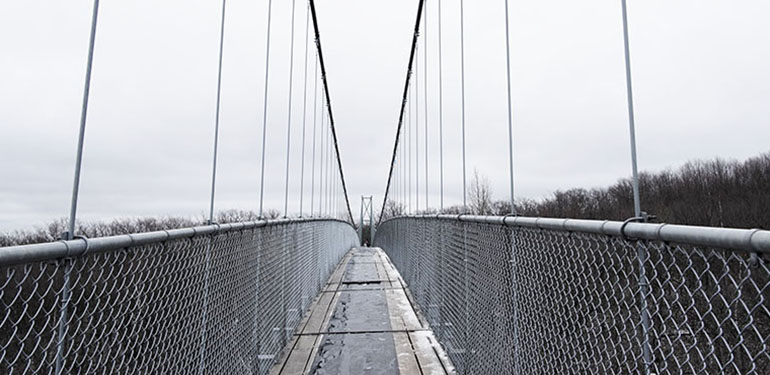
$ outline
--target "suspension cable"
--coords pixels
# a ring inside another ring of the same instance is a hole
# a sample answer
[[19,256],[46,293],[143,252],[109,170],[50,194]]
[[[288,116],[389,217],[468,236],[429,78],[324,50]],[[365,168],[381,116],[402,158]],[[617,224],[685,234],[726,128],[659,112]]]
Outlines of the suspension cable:
[[[419,125],[420,121],[419,116],[419,61],[417,61],[415,67],[415,82],[413,91],[414,97],[414,104],[415,116],[413,126],[414,126],[415,138],[414,142],[415,144],[415,213],[419,212],[419,196],[420,190],[419,179],[420,173],[419,166],[420,162],[419,137]],[[419,53],[419,43],[417,47]]]
[[402,99],[401,107],[394,146],[390,165],[390,169],[383,199],[383,203],[378,220],[377,225],[382,221],[383,216],[388,199],[392,181],[396,156],[401,135],[402,128],[404,120],[405,108],[407,101],[407,97],[412,70],[415,59],[417,40],[419,32],[423,8],[425,0],[419,0],[419,1],[415,25],[413,35],[410,55]]
[[339,150],[336,131],[327,79],[326,78],[326,71],[324,63],[317,17],[314,0],[309,0],[315,34],[315,38],[318,54],[322,76],[323,86],[324,91],[327,101],[329,118],[337,164],[339,170],[341,182],[345,198],[346,206],[350,222],[354,223],[353,215],[351,210],[343,168]]
[[315,178],[316,158],[317,114],[318,105],[317,101],[318,85],[318,63],[317,54],[315,54],[314,75],[314,87],[313,122],[313,136],[312,141],[313,145],[312,150],[311,182],[311,195],[310,214],[312,218],[314,216],[315,190]]
[[272,12],[272,0],[268,0],[268,14],[267,23],[266,44],[264,94],[263,113],[262,136],[261,165],[259,209],[258,217],[263,219],[264,195],[265,165],[266,135],[268,107],[269,69],[271,20]]
[[225,24],[226,0],[222,0],[222,7],[220,29],[219,52],[216,102],[215,125],[213,153],[212,171],[211,192],[210,201],[209,224],[214,223],[214,207],[216,180],[218,146],[220,114],[222,71]]
[[626,0],[622,0],[621,4],[622,8],[622,13],[624,45],[625,68],[626,78],[627,98],[630,145],[632,164],[632,183],[634,202],[634,209],[635,217],[641,217],[641,210],[637,161],[635,122],[633,99],[633,94],[630,57],[628,22]]
[[325,117],[326,113],[325,108],[325,99],[326,98],[322,97],[321,108],[321,120],[319,132],[319,158],[320,156],[319,165],[319,190],[318,213],[319,217],[323,215],[323,207],[324,187],[323,180],[324,182],[325,140],[325,128],[326,122]]
[[509,150],[510,188],[510,205],[511,203],[510,213],[515,215],[516,213],[515,205],[514,184],[513,143],[512,110],[511,79],[510,56],[509,18],[509,1],[505,0],[505,30],[506,52],[506,65],[507,87],[507,98],[508,120]]
[[[96,34],[97,23],[99,10],[99,0],[94,0],[92,14],[86,71],[82,102],[80,123],[78,139],[72,192],[68,228],[66,239],[69,240],[73,239],[75,234],[75,227],[79,190],[81,172],[85,132],[90,92],[90,85]],[[57,373],[61,370],[58,368]]]
[[442,44],[441,1],[439,0],[437,4],[438,36],[438,56],[439,64],[438,62],[439,88],[439,142],[440,184],[440,212],[442,212],[444,208],[444,169],[443,156],[444,152],[443,145],[443,59]]
[[423,32],[424,50],[424,61],[423,65],[424,71],[423,79],[424,87],[423,91],[424,99],[424,128],[425,132],[424,134],[425,142],[424,146],[425,156],[425,212],[427,213],[429,209],[429,151],[428,128],[429,124],[428,115],[428,111],[429,107],[428,102],[428,29],[428,23],[427,0],[426,0],[425,7],[424,28]]
[[291,134],[292,106],[293,91],[294,55],[295,33],[295,18],[296,0],[292,0],[291,25],[290,57],[289,72],[288,101],[287,139],[286,148],[286,155],[284,204],[284,218],[288,217],[288,203],[289,181],[290,164]]
[[303,73],[304,77],[303,100],[302,140],[301,162],[300,185],[299,218],[303,217],[304,190],[305,152],[306,147],[307,107],[307,96],[308,66],[309,22],[310,17],[309,6],[306,12],[306,28],[304,50],[304,66]]
[[465,66],[464,37],[464,0],[460,0],[460,32],[461,36],[460,41],[461,51],[460,55],[461,59],[461,108],[462,116],[461,114],[462,128],[462,164],[463,186],[463,213],[467,213],[467,184],[466,161],[466,135],[465,90]]
[[412,120],[412,109],[411,94],[413,89],[411,85],[409,91],[409,96],[407,104],[408,116],[407,129],[406,136],[408,152],[408,172],[409,176],[408,187],[409,196],[408,203],[409,212],[411,213],[412,193],[412,182],[413,172],[412,143],[413,141],[411,136]]

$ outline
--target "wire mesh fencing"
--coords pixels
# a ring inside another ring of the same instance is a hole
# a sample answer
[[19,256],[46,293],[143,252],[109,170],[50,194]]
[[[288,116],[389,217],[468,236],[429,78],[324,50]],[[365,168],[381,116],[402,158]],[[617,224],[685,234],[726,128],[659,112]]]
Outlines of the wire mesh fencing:
[[47,244],[0,248],[0,374],[134,374],[263,374],[267,373],[313,300],[345,253],[358,242],[355,231],[348,223],[331,220],[282,221],[230,224],[94,239],[83,239]]
[[575,220],[507,217],[423,216],[392,219],[382,223],[376,232],[375,245],[383,248],[403,275],[413,295],[460,374],[770,374],[770,232],[763,231]]

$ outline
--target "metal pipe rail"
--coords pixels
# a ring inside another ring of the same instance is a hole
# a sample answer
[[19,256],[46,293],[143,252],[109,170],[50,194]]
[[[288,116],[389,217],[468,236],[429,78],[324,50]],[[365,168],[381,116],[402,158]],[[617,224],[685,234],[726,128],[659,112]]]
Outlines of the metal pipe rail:
[[328,218],[300,218],[294,219],[262,220],[222,224],[215,224],[186,228],[95,238],[90,239],[82,237],[73,240],[5,247],[0,247],[0,267],[64,258],[77,257],[85,255],[106,252],[131,247],[187,238],[245,230],[269,226],[283,225],[293,223],[319,222],[324,221],[350,224],[346,221]]
[[769,231],[610,221],[457,215],[424,215],[393,218],[382,222],[376,231],[375,245],[383,248],[407,282],[415,300],[461,374],[529,374],[562,373],[622,374],[770,374],[770,235]]
[[693,245],[715,247],[749,252],[770,253],[770,231],[757,229],[742,229],[678,225],[662,223],[644,223],[632,222],[626,223],[618,221],[512,216],[485,216],[461,214],[457,215],[438,214],[440,215],[410,215],[384,220],[383,224],[388,221],[404,218],[433,218],[443,220],[457,220],[462,222],[503,225],[513,227],[559,230],[569,232],[599,234],[617,237],[624,237],[644,240],[685,243]]
[[233,373],[266,374],[298,324],[302,316],[344,254],[357,243],[356,231],[349,223],[330,219],[289,219],[226,224],[99,238],[0,248],[0,372],[11,374],[43,373],[56,374],[101,373]]

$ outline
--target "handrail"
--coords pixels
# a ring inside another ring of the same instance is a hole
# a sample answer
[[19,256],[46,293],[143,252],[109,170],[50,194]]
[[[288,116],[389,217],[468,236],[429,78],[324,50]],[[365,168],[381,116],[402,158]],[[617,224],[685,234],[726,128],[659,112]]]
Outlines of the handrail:
[[343,220],[328,218],[300,218],[294,219],[262,220],[222,224],[216,224],[175,229],[104,237],[94,238],[79,238],[67,241],[61,241],[4,247],[0,247],[0,267],[18,265],[28,263],[65,258],[75,258],[94,253],[101,253],[130,247],[199,236],[245,230],[261,227],[275,226],[296,223],[323,221],[331,221],[344,223],[353,227],[351,223]]
[[632,237],[637,239],[679,243],[761,253],[770,253],[770,231],[757,229],[744,229],[680,225],[660,223],[642,223],[632,222],[624,224],[620,221],[536,217],[508,216],[451,215],[442,214],[438,215],[413,215],[394,217],[383,221],[380,225],[392,220],[407,218],[426,218],[488,224],[494,224],[518,227],[566,231],[573,232],[599,234],[617,237]]

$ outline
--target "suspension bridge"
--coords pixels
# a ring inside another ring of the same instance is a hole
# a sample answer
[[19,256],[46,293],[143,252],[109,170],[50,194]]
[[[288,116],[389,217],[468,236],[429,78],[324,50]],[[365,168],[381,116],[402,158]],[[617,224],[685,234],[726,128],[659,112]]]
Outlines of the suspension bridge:
[[[68,227],[60,241],[0,248],[0,372],[10,374],[512,374],[770,374],[770,231],[660,224],[642,210],[638,181],[626,1],[621,0],[633,192],[633,209],[626,221],[523,217],[515,212],[508,3],[498,22],[505,22],[507,59],[508,167],[500,170],[510,175],[510,215],[480,217],[469,212],[465,149],[464,3],[459,1],[460,55],[462,164],[447,166],[462,171],[462,211],[450,215],[444,201],[443,75],[442,2],[418,0],[410,53],[382,205],[378,213],[372,196],[362,197],[358,221],[352,213],[338,141],[315,1],[308,0],[303,30],[296,1],[292,0],[291,25],[272,24],[273,0],[266,0],[266,51],[258,213],[255,221],[217,222],[216,199],[222,72],[228,6],[221,1],[216,100],[208,218],[205,225],[87,239],[78,229],[78,203],[92,70],[98,40],[99,0],[94,0]],[[291,28],[291,66],[303,64],[301,147],[292,147],[292,101],[295,76],[289,74],[289,112],[276,114],[269,110],[271,32],[277,27]],[[268,218],[265,202],[265,163],[285,165],[282,218]],[[268,115],[287,116],[285,160],[266,160]],[[440,149],[428,150],[428,100],[439,102]],[[438,32],[438,60],[429,65],[427,33]],[[303,60],[294,57],[297,29],[305,31]],[[438,95],[429,95],[427,74],[437,75]],[[438,203],[429,201],[430,176],[440,192]],[[290,195],[290,176],[299,175],[299,196]],[[428,152],[439,153],[439,166],[429,164]],[[302,153],[300,166],[290,164],[294,153]],[[296,214],[289,211],[289,202],[300,205]]]

